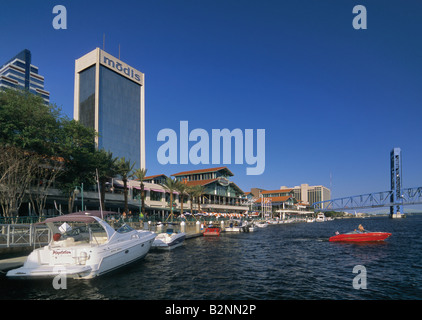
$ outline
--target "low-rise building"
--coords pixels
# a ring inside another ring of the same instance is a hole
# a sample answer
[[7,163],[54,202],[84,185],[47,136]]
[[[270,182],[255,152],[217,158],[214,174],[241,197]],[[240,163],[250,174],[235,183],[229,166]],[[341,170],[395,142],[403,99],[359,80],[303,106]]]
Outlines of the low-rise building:
[[247,199],[245,193],[233,182],[228,179],[235,175],[226,167],[219,167],[215,168],[211,168],[188,171],[180,172],[172,175],[178,180],[183,182],[188,186],[204,186],[204,192],[200,201],[201,209],[208,212],[241,213],[248,211]]

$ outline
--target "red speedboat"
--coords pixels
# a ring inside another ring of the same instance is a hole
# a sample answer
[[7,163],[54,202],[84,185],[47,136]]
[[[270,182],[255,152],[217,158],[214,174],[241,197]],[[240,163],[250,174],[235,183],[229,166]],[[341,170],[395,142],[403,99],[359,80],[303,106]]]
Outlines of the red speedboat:
[[367,231],[361,232],[357,231],[353,231],[353,232],[343,234],[339,234],[335,236],[329,238],[329,241],[351,242],[366,242],[383,241],[388,238],[391,234],[392,233],[382,232],[373,232]]
[[204,230],[203,235],[206,236],[219,236],[220,234],[220,228],[215,226],[209,226]]

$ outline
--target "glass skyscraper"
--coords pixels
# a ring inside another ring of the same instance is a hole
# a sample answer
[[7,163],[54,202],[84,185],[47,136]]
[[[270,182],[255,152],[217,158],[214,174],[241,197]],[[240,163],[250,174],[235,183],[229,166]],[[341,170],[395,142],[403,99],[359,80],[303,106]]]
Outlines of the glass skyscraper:
[[38,74],[38,67],[31,64],[31,52],[27,49],[25,49],[0,67],[0,90],[5,88],[26,89],[32,93],[36,94],[42,97],[48,105],[50,93],[44,90],[44,77]]
[[145,168],[145,134],[144,89],[144,74],[102,50],[97,48],[75,61],[75,85],[74,108],[74,119],[89,127],[95,128],[99,135],[96,142],[97,148],[112,152],[114,157],[122,157],[136,163],[134,168]]

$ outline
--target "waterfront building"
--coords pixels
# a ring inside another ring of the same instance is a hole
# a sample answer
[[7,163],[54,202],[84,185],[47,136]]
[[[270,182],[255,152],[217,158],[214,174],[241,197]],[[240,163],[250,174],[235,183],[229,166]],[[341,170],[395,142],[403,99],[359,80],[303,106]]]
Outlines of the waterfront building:
[[44,89],[44,77],[38,73],[38,67],[32,64],[31,52],[26,48],[0,67],[0,90],[8,88],[21,89],[25,89],[34,94],[41,96],[47,105],[49,102],[50,93]]
[[252,197],[257,198],[259,198],[261,193],[262,192],[267,190],[260,188],[251,188],[250,195],[251,193]]
[[[310,186],[307,184],[301,184],[300,186],[296,186],[292,188],[295,199],[305,204],[311,205],[316,202],[325,201],[331,199],[331,193],[330,189],[322,185]],[[283,186],[279,189],[285,189],[288,187]]]
[[261,191],[261,195],[256,201],[256,203],[261,203],[262,199],[271,199],[271,201],[272,205],[281,208],[291,207],[298,202],[296,198],[294,196],[293,189],[277,189],[275,190],[269,190]]
[[[194,213],[204,212],[211,213],[244,214],[249,210],[248,200],[243,191],[233,182],[228,180],[234,174],[226,167],[215,168],[187,171],[174,174],[177,180],[185,182],[189,186],[200,185],[204,186],[204,192],[200,199],[199,206],[196,198],[192,200],[186,195],[183,202],[183,213],[190,213],[192,208]],[[164,173],[147,177],[143,180],[144,190],[144,199],[145,211],[148,217],[163,220],[167,218],[171,210],[170,201],[170,192],[162,184],[167,177]],[[103,210],[122,213],[124,206],[124,182],[120,179],[114,178],[106,183],[105,198]],[[75,197],[73,211],[88,210],[100,210],[98,186],[96,184],[91,186],[84,186]],[[54,215],[67,212],[68,195],[55,188],[49,188],[44,215]],[[129,216],[137,219],[141,209],[141,186],[139,180],[127,180]],[[173,200],[173,211],[177,216],[182,210],[181,197],[175,190]],[[33,214],[29,200],[21,208],[20,215],[25,216]]]
[[245,193],[233,182],[228,179],[235,175],[226,167],[219,167],[215,168],[211,168],[188,171],[180,172],[172,175],[179,181],[183,182],[188,186],[195,186],[199,185],[204,187],[204,193],[200,201],[202,210],[209,212],[238,213],[245,213],[248,209],[247,199]]
[[157,174],[159,175],[148,176],[143,179],[144,182],[155,184],[163,184],[166,180],[168,177],[164,174]]
[[[184,213],[190,212],[192,206],[195,214],[200,211],[210,213],[234,213],[238,214],[247,212],[249,209],[245,193],[233,182],[228,180],[234,174],[226,167],[204,169],[180,172],[172,175],[178,180],[183,182],[190,186],[200,185],[204,186],[204,193],[200,199],[199,206],[197,199],[194,199],[191,207],[191,200],[187,195],[184,197],[183,208]],[[166,218],[171,211],[170,202],[170,192],[162,185],[167,177],[164,173],[156,175],[148,176],[143,180],[144,190],[144,199],[145,209],[148,216],[154,216],[162,220]],[[111,183],[112,187],[108,189],[105,195],[105,210],[121,212],[123,207],[123,198],[124,188],[123,181],[118,179],[113,179]],[[141,210],[141,193],[139,180],[127,180],[128,194],[128,207],[134,214],[138,214]],[[98,192],[95,188],[85,191],[84,200],[84,209],[98,210]],[[174,192],[173,203],[173,211],[176,215],[181,213],[181,198],[178,192]],[[75,202],[77,211],[80,209],[81,199],[77,198]]]
[[307,184],[300,184],[302,185],[289,188],[283,185],[280,189],[272,190],[266,190],[255,188],[251,188],[251,194],[254,194],[254,210],[263,210],[264,208],[271,211],[275,214],[279,214],[285,216],[285,214],[312,214],[311,207],[312,203],[326,200],[330,200],[330,190],[322,185],[316,186],[310,186]]
[[260,193],[260,197],[255,200],[255,204],[259,210],[268,212],[272,212],[276,214],[283,214],[287,213],[291,214],[300,213],[297,205],[298,203],[294,196],[293,189],[262,190]]
[[74,119],[89,127],[93,128],[100,134],[96,139],[97,148],[112,152],[114,157],[122,157],[135,163],[135,168],[145,168],[145,95],[144,91],[145,77],[143,73],[99,48],[97,48],[75,61]]

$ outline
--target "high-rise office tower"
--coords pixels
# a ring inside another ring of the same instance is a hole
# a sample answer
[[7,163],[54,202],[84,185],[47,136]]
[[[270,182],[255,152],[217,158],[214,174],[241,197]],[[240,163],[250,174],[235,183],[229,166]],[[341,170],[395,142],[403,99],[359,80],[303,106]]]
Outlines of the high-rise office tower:
[[38,67],[31,64],[31,52],[27,49],[25,49],[0,67],[0,90],[5,88],[26,89],[30,92],[38,95],[42,97],[48,105],[50,93],[44,90],[44,77],[38,74]]
[[136,163],[134,168],[145,168],[145,131],[144,74],[101,49],[97,48],[75,61],[74,119],[80,121],[83,125],[94,128],[100,134],[96,141],[97,148],[112,152],[114,157],[122,157]]

